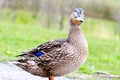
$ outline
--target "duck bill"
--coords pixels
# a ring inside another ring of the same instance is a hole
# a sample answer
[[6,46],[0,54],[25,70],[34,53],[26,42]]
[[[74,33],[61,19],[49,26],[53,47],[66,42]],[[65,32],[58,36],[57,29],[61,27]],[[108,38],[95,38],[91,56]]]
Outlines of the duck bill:
[[76,21],[77,20],[81,22],[83,22],[85,20],[81,17],[77,17]]

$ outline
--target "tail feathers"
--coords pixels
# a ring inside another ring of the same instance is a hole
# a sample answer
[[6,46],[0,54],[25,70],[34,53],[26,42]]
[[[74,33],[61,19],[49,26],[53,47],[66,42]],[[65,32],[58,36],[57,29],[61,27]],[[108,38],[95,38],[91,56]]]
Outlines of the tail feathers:
[[9,63],[14,64],[18,63],[18,61],[16,60],[10,60]]
[[23,62],[19,62],[18,60],[14,61],[16,60],[8,62],[11,64],[13,64],[17,66],[22,68],[23,69],[27,68],[25,67],[28,66],[28,64]]
[[16,64],[14,65],[21,63],[17,60],[12,60],[8,63],[12,64]]

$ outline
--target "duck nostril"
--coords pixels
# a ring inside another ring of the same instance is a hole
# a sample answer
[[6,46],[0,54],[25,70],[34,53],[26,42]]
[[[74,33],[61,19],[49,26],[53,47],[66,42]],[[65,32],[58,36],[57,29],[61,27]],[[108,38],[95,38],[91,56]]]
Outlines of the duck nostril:
[[80,22],[84,22],[82,21],[80,20]]

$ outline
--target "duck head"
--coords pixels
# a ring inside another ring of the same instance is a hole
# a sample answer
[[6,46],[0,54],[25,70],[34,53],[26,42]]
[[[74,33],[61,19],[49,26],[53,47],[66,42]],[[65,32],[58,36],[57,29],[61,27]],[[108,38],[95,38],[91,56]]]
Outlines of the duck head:
[[75,25],[80,25],[84,20],[84,10],[81,8],[75,8],[70,17],[70,22]]

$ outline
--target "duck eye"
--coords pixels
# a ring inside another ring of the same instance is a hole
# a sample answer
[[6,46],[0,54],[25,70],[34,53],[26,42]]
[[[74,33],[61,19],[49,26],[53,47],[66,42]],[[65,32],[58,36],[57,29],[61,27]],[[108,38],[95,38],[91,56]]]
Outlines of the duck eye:
[[76,12],[77,12],[77,10],[73,10]]
[[77,18],[77,16],[74,17]]

